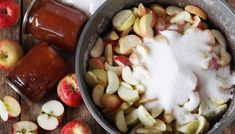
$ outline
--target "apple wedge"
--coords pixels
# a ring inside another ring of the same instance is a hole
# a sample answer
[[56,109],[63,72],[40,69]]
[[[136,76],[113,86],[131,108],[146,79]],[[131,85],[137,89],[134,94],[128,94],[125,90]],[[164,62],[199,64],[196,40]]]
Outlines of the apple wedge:
[[150,51],[148,47],[145,45],[138,45],[136,48],[136,52],[144,58],[145,58],[149,55]]
[[223,34],[219,31],[215,29],[212,29],[211,31],[214,36],[216,40],[222,47],[226,48],[227,46],[226,40]]
[[188,11],[190,13],[200,17],[201,18],[205,20],[207,19],[207,15],[205,11],[202,9],[198,7],[192,5],[189,5],[185,6],[185,11]]
[[125,102],[123,102],[120,107],[120,109],[124,111],[130,108],[130,106]]
[[170,16],[176,15],[177,14],[180,12],[184,11],[182,8],[174,6],[168,6],[166,9],[166,13]]
[[125,118],[124,114],[125,113],[121,110],[117,112],[115,116],[115,124],[118,129],[119,130],[124,133],[125,133],[129,130],[128,129]]
[[137,11],[138,16],[140,17],[144,16],[147,12],[146,9],[142,3],[141,2],[138,6]]
[[199,125],[199,121],[197,120],[193,120],[193,121],[185,125],[181,126],[177,126],[177,130],[180,132],[184,133],[185,134],[195,134],[197,130]]
[[108,64],[113,65],[113,51],[112,44],[107,44],[105,47],[104,53],[105,59]]
[[151,109],[151,115],[153,118],[157,118],[163,111],[163,109],[158,107],[155,107]]
[[199,124],[198,128],[196,132],[196,134],[202,134],[206,132],[209,128],[209,123],[206,119],[205,117],[201,116],[198,117]]
[[131,67],[127,66],[123,68],[122,73],[122,79],[126,82],[132,85],[137,85],[139,82],[134,78],[133,73],[130,68]]
[[130,64],[129,59],[127,57],[123,56],[114,56],[114,63],[119,66],[123,67],[131,65]]
[[130,134],[136,134],[136,131],[138,128],[142,128],[143,126],[143,124],[141,123],[139,123],[133,127],[132,128],[129,133]]
[[137,124],[139,121],[138,116],[138,112],[137,114],[138,110],[136,109],[129,114],[125,116],[126,123],[129,127],[130,126]]
[[104,63],[102,59],[100,58],[91,58],[91,60],[90,58],[88,62],[89,66],[89,69],[104,69]]
[[99,37],[96,42],[93,48],[91,49],[90,54],[91,57],[100,57],[102,54],[104,50],[104,44],[103,39]]
[[85,74],[85,80],[88,85],[88,86],[93,87],[99,83],[99,81],[95,74],[93,72],[89,71]]
[[118,40],[119,38],[118,34],[113,30],[112,30],[106,34],[104,38],[106,40]]
[[121,76],[123,67],[119,66],[112,66],[107,63],[105,63],[104,67],[105,65],[105,68],[106,71],[111,71],[115,72],[117,76]]
[[143,36],[144,37],[151,37],[149,38],[153,37],[154,32],[153,31],[152,27],[153,15],[151,13],[147,13],[149,14],[145,14],[142,18],[141,16],[140,23],[140,29]]
[[193,21],[192,17],[190,13],[186,11],[183,11],[178,13],[170,19],[170,21],[171,23],[182,24],[186,21],[186,22],[193,23]]
[[102,102],[104,106],[104,108],[105,108],[107,112],[111,112],[115,111],[121,106],[122,102],[122,100],[117,96],[119,95],[114,94],[108,95],[110,94],[104,94],[102,98]]
[[112,21],[112,23],[115,29],[117,29],[119,31],[124,31],[131,27],[134,23],[136,17],[132,11],[130,10],[123,10],[119,12],[118,12],[114,17]]
[[167,15],[166,12],[166,11],[161,5],[157,4],[152,4],[151,7],[152,11],[156,13],[158,17],[165,17]]
[[138,90],[139,95],[140,94],[144,94],[145,92],[145,86],[141,84],[138,84],[133,87],[137,90]]
[[175,119],[175,117],[172,113],[164,112],[163,116],[164,122],[168,123],[168,124],[174,121]]
[[145,126],[145,128],[158,130],[163,132],[166,131],[166,127],[167,128],[165,123],[161,120],[157,119],[156,120],[155,118],[156,122],[152,127]]
[[59,101],[55,100],[50,100],[52,101],[49,101],[44,104],[43,105],[41,111],[41,113],[37,118],[38,125],[43,129],[46,130],[53,130],[57,128],[61,122],[63,118],[64,112],[64,107]]
[[105,87],[102,85],[96,85],[92,91],[92,98],[94,103],[98,106],[102,108],[104,107],[103,104],[102,99],[104,95],[105,91]]
[[221,47],[220,50],[220,57],[219,64],[223,67],[224,67],[230,64],[232,60],[232,58],[230,54],[226,49],[227,48]]
[[134,35],[128,35],[126,36],[125,36],[119,39],[120,53],[126,55],[131,54],[133,48],[135,48],[137,46],[142,44],[142,41],[138,36]]
[[107,94],[112,94],[116,92],[118,90],[120,82],[119,83],[119,79],[116,73],[112,71],[107,71],[108,79],[108,85],[106,91]]
[[99,69],[94,69],[90,71],[95,75],[99,82],[99,84],[101,84],[105,86],[107,85],[108,80],[107,76],[107,72],[105,70]]
[[0,101],[0,115],[3,121],[8,121],[10,119],[15,118],[19,116],[21,112],[21,108],[20,105],[17,100],[10,96],[6,96],[1,100]]
[[121,84],[121,86],[123,86],[129,89],[130,89],[134,90],[132,86],[131,85],[127,83],[122,81]]
[[139,95],[137,90],[133,90],[125,87],[123,86],[121,86],[119,87],[117,92],[119,96],[123,101],[130,102],[134,102],[139,99]]
[[30,121],[18,121],[20,122],[16,122],[13,126],[12,124],[12,134],[38,134],[38,128],[36,124]]
[[141,105],[138,107],[137,115],[138,113],[138,117],[141,123],[142,122],[145,126],[152,127],[156,122],[156,121],[148,112],[144,107],[145,106]]
[[142,33],[140,29],[140,18],[136,18],[135,23],[134,21],[133,29],[136,34],[142,37]]
[[162,134],[162,132],[158,130],[154,129],[141,128],[137,128],[136,131],[137,134]]
[[209,43],[211,46],[215,46],[216,44],[216,42],[215,37],[211,31],[212,30],[205,30],[205,33],[206,31],[209,35]]

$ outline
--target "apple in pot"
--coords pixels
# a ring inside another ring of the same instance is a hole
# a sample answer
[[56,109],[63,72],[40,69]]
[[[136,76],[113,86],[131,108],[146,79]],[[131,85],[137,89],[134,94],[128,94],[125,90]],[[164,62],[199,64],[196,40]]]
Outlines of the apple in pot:
[[64,114],[64,107],[59,101],[55,100],[52,100],[47,102],[42,106],[41,113],[37,118],[37,122],[40,127],[45,130],[50,130],[48,131],[55,130],[57,128],[62,121]]
[[60,99],[67,105],[71,107],[76,107],[82,104],[83,101],[81,96],[79,88],[78,89],[77,79],[75,75],[76,74],[69,74],[63,78],[59,83],[57,87],[57,92]]
[[90,128],[85,122],[81,121],[72,121],[68,122],[61,130],[61,133],[59,134],[92,134],[92,132]]
[[21,112],[21,108],[20,105],[17,100],[16,101],[13,97],[9,96],[5,96],[1,101],[0,99],[0,117],[1,117],[3,121],[8,121],[10,119],[15,118],[19,116]]
[[19,60],[23,55],[23,51],[21,47],[17,42],[9,40],[0,40],[0,70],[8,70],[14,66]]
[[20,8],[18,4],[16,2],[8,0],[4,0],[0,1],[0,29],[3,29],[8,28],[16,24],[18,21],[20,17]]
[[36,124],[30,121],[18,121],[20,122],[16,122],[12,127],[12,134],[38,134],[38,128]]

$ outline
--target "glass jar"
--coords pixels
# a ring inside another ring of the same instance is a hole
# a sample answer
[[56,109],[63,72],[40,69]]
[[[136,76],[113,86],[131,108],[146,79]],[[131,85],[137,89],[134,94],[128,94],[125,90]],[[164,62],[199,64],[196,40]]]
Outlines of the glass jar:
[[67,72],[67,67],[65,62],[55,50],[46,43],[42,43],[38,45],[35,45],[16,65],[9,73],[7,77],[7,81],[8,83],[16,92],[34,102],[38,101],[51,89]]
[[80,11],[67,6],[57,2],[53,0],[37,0],[33,2],[32,3],[32,4],[26,13],[24,20],[24,23],[25,33],[31,33],[34,37],[38,39],[55,45],[63,49],[69,50],[73,50],[76,49],[78,38],[80,33],[86,22],[88,18],[85,14]]

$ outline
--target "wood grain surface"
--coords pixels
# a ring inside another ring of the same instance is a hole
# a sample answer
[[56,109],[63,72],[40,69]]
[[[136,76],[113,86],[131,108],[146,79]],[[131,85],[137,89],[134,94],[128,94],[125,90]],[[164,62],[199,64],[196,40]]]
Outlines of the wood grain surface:
[[[0,118],[0,134],[10,134],[11,132],[11,125],[20,120],[29,120],[35,122],[36,122],[37,115],[39,114],[40,110],[42,104],[47,101],[53,99],[58,99],[57,95],[56,94],[56,87],[54,90],[51,94],[45,97],[42,102],[34,104],[33,104],[22,99],[4,82],[4,77],[8,73],[0,72],[0,99],[7,95],[13,96],[15,98],[20,101],[21,106],[22,110],[22,114],[17,118],[13,120],[7,122],[3,122]],[[88,111],[85,105],[83,103],[83,105],[77,108],[70,108],[66,107],[65,109],[66,109],[65,117],[62,124],[59,127],[59,128],[53,131],[45,131],[41,130],[40,129],[39,134],[59,134],[61,128],[67,121],[76,120],[84,120],[92,129],[94,134],[105,134],[107,133],[94,119]],[[32,0],[18,0],[18,2],[21,6],[21,20],[18,24],[11,28],[6,30],[0,30],[0,39],[12,39],[22,44],[23,46],[32,46],[35,42],[30,36],[26,36],[22,38],[21,34],[21,24],[23,16],[27,8],[31,1]],[[234,123],[229,126],[229,127],[225,129],[224,134],[235,134],[235,121]],[[234,8],[235,10],[235,0],[226,0],[230,6]],[[26,47],[25,51],[29,50]]]

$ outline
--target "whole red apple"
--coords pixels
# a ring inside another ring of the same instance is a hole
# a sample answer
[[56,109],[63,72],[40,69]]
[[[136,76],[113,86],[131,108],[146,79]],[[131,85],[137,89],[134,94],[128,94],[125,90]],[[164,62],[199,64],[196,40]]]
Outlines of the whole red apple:
[[57,87],[57,91],[58,95],[63,102],[67,105],[71,107],[76,107],[78,106],[83,102],[82,99],[79,88],[78,87],[77,80],[75,74],[70,74],[66,76],[59,82],[59,83]]
[[16,24],[18,21],[20,17],[20,9],[19,5],[15,2],[10,0],[4,0],[0,1],[0,29],[3,29],[8,28]]
[[0,70],[8,70],[14,66],[23,55],[23,51],[21,47],[17,42],[9,40],[0,40]]
[[60,134],[92,134],[92,132],[88,125],[84,122],[82,121],[71,121],[67,123],[61,130]]

